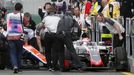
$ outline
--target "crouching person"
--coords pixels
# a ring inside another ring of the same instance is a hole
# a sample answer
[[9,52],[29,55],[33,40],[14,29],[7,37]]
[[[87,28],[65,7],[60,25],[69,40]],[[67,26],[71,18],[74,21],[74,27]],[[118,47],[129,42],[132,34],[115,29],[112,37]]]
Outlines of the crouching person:
[[37,50],[38,48],[36,40],[35,33],[34,31],[36,27],[34,26],[36,25],[35,22],[30,18],[32,18],[30,13],[29,12],[25,12],[27,13],[24,13],[23,23],[24,27],[24,33],[27,37],[26,36],[28,43],[29,44],[36,48]]
[[[39,50],[38,47],[36,40],[35,34],[34,29],[35,31],[35,25],[36,25],[34,21],[33,22],[32,17],[30,13],[29,12],[25,12],[27,13],[24,13],[23,23],[24,27],[23,25],[24,30],[25,38],[24,36],[25,40],[24,43],[25,41],[25,45],[30,45],[34,47],[35,49]],[[30,54],[25,50],[24,49],[23,55],[23,59],[27,66],[25,67],[29,67],[30,66],[28,62],[26,61],[29,60],[30,60],[30,64],[32,64],[32,66],[30,67],[35,68],[39,68],[39,62],[35,60],[36,59],[32,57],[31,54]]]
[[110,32],[110,33],[114,34],[114,39],[113,44],[114,42],[113,46],[114,48],[119,47],[121,47],[123,43],[125,35],[125,30],[123,26],[117,21],[113,19],[104,17],[105,16],[101,13],[99,13],[99,15],[98,13],[96,17],[98,22],[101,22],[100,25],[102,24],[105,25]]

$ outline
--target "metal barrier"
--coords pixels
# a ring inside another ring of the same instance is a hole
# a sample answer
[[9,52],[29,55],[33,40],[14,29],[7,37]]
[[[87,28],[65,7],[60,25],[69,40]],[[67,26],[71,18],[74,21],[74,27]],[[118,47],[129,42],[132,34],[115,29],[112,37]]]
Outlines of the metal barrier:
[[133,59],[134,57],[134,19],[131,19],[131,51],[132,53],[131,52]]
[[95,32],[96,22],[95,24],[96,21],[94,16],[91,16],[90,20],[91,18],[91,23],[93,26],[92,32],[91,33],[91,37],[92,41],[96,42],[95,41]]
[[132,56],[134,59],[134,35],[132,36],[131,37],[131,46],[132,48],[131,47],[132,51]]
[[100,35],[101,37],[100,32],[100,27],[98,22],[96,20],[96,40],[97,44],[98,44],[100,40]]
[[131,53],[130,52],[130,39],[131,27],[131,19],[130,18],[126,18],[126,50],[128,54],[129,57]]
[[124,26],[122,27],[126,27],[124,25],[124,22],[125,24],[123,16],[121,16],[116,20],[122,25]]

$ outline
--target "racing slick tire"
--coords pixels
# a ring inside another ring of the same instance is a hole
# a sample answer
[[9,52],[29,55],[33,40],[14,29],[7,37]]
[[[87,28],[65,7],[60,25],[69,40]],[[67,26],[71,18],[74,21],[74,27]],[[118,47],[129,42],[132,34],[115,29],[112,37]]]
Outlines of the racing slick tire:
[[130,68],[128,62],[127,53],[125,48],[121,47],[117,47],[114,49],[115,55],[115,65],[116,71],[130,71]]

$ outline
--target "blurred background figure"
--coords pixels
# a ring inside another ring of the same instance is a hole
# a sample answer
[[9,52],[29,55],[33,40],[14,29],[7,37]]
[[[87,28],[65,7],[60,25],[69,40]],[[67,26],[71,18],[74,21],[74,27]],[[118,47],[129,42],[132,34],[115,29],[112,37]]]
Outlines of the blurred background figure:
[[73,18],[77,21],[81,28],[84,28],[85,27],[85,23],[84,14],[81,14],[80,9],[80,8],[76,6],[75,8],[74,6],[74,12],[73,10],[74,14]]
[[92,0],[92,4],[91,11],[91,15],[94,16],[98,14],[98,12],[100,12],[101,7],[100,3],[96,0]]
[[48,11],[50,10],[47,10],[51,8],[51,3],[47,2],[49,3],[45,3],[45,4],[42,8],[42,6],[39,7],[38,12],[38,13],[41,18],[41,20],[46,16],[48,15]]
[[0,7],[0,27],[4,28],[5,30],[6,28],[6,23],[5,19],[7,12],[7,11],[4,7]]
[[0,69],[4,70],[7,66],[8,68],[8,64],[9,60],[8,62],[9,57],[8,46],[6,38],[4,35],[5,35],[6,27],[5,14],[6,16],[6,9],[4,7],[0,7]]
[[67,9],[67,5],[65,1],[63,0],[59,0],[55,3],[57,7],[57,13],[60,14],[65,14],[65,13]]
[[0,7],[0,12],[1,10],[2,16],[1,17],[5,19],[5,17],[7,13],[7,9],[3,7]]
[[84,18],[85,18],[90,15],[91,11],[90,13],[91,9],[91,5],[92,5],[90,0],[86,0],[84,1],[85,5],[85,9],[83,10],[84,12]]
[[81,14],[80,9],[79,7],[75,7],[74,9],[74,13],[73,17],[78,23],[82,30],[83,30],[88,33],[88,29],[90,26],[90,25],[87,20],[88,20],[88,17],[86,17],[86,19],[84,14]]
[[118,2],[114,0],[102,0],[101,5],[102,3],[103,8],[102,12],[106,18],[107,17],[117,19],[120,17],[120,6],[119,2]]
[[124,16],[124,18],[128,17],[132,18],[134,15],[134,10],[133,12],[134,8],[134,0],[116,0],[119,1],[120,5],[121,16]]

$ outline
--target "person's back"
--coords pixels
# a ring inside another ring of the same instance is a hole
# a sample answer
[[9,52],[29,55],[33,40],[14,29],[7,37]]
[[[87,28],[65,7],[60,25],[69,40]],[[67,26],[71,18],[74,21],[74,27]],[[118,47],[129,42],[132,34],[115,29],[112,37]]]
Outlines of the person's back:
[[15,7],[15,11],[12,13],[7,14],[7,38],[9,46],[10,53],[12,66],[14,71],[14,73],[18,73],[21,66],[20,64],[22,63],[20,62],[21,60],[21,56],[23,48],[23,44],[21,38],[22,33],[23,35],[23,29],[22,22],[23,14],[21,14],[21,9],[22,11],[23,5],[20,3],[16,3],[14,9]]
[[21,35],[21,34],[23,31],[21,24],[21,18],[20,17],[21,13],[9,13],[7,16],[7,29],[8,35]]
[[73,18],[71,16],[67,15],[63,16],[62,17],[58,24],[57,32],[61,33],[60,32],[62,31],[69,32],[71,31],[71,28],[73,24]]
[[[70,55],[72,59],[73,60],[71,60],[75,68],[82,68],[82,64],[76,53],[75,49],[73,45],[72,35],[71,30],[73,26],[74,24],[75,26],[74,21],[76,21],[72,18],[74,17],[71,17],[71,12],[70,14],[69,12],[64,15],[66,16],[63,16],[59,22],[57,32],[58,33],[62,34],[62,36],[58,36],[63,39],[65,46],[66,44],[67,49],[70,53],[72,55]],[[78,23],[77,25],[79,26]]]
[[44,41],[43,45],[44,43],[45,52],[47,63],[47,67],[49,71],[52,71],[56,69],[57,67],[56,65],[58,64],[58,60],[59,60],[59,64],[60,68],[63,68],[64,66],[64,45],[62,41],[60,41],[62,40],[56,37],[57,36],[56,31],[57,33],[57,28],[60,18],[57,14],[56,16],[56,11],[55,7],[51,7],[49,10],[48,15],[45,17],[44,18],[42,22],[43,27],[44,26],[46,30],[44,38],[45,43]]
[[[57,16],[53,15],[50,15],[46,16],[43,20],[43,21],[45,24],[45,28],[49,31],[51,32],[56,33],[57,28],[56,30],[59,20],[61,19]],[[52,23],[52,21],[53,21],[53,22]]]

